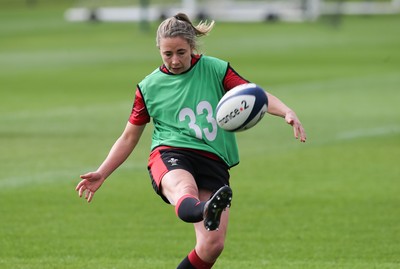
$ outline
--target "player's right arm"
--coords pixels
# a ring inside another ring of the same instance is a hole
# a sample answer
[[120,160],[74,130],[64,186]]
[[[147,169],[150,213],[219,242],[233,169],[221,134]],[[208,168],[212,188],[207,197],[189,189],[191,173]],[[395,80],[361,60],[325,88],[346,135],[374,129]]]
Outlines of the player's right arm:
[[104,161],[96,171],[87,173],[80,176],[82,180],[78,184],[75,188],[81,198],[85,192],[85,198],[89,203],[92,199],[94,194],[101,186],[111,173],[116,169],[126,160],[133,150],[137,144],[145,128],[145,124],[141,125],[135,125],[129,122],[128,122],[122,134],[116,141],[110,151],[108,155]]
[[76,191],[78,191],[80,198],[85,192],[85,198],[89,202],[91,201],[95,192],[100,188],[103,183],[115,169],[117,169],[128,157],[134,149],[140,138],[146,125],[150,121],[150,117],[148,114],[140,91],[137,88],[135,98],[131,114],[128,122],[122,134],[113,145],[107,157],[97,170],[93,172],[90,172],[80,176],[82,180],[78,184],[76,187]]

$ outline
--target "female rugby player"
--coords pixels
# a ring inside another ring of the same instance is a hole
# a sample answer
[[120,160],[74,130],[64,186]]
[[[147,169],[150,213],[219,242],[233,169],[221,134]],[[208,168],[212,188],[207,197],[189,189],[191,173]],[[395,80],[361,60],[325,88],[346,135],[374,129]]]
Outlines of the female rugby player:
[[[227,132],[217,127],[214,109],[224,93],[237,86],[249,82],[242,77],[225,61],[209,56],[198,54],[197,38],[206,35],[212,30],[214,23],[201,22],[195,27],[185,14],[180,13],[164,21],[159,25],[156,40],[163,64],[140,82],[137,87],[132,111],[124,131],[114,144],[105,160],[96,171],[84,174],[76,188],[80,196],[84,195],[88,202],[92,200],[95,193],[103,183],[127,158],[135,148],[147,123],[152,119],[154,126],[151,149],[148,165],[149,174],[155,191],[164,201],[174,206],[176,214],[183,221],[193,223],[196,237],[196,245],[176,268],[211,268],[223,250],[229,217],[229,208],[232,198],[232,191],[229,185],[229,169],[240,162],[234,133]],[[282,117],[293,127],[295,137],[304,143],[306,139],[306,134],[295,112],[274,96],[268,93],[268,113]]]

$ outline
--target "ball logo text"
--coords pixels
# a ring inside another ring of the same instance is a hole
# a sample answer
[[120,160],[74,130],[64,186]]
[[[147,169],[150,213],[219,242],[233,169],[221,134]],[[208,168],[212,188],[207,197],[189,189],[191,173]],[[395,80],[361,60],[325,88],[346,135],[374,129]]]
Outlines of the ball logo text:
[[228,123],[229,121],[237,116],[242,112],[249,108],[249,106],[246,101],[247,100],[242,100],[241,102],[241,106],[238,108],[233,109],[232,111],[220,119],[218,120],[221,127],[222,126]]

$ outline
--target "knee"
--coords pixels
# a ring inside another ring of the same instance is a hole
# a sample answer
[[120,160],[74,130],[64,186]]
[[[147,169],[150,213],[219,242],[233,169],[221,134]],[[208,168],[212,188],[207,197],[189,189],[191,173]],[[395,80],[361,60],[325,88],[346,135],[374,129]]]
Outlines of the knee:
[[206,260],[210,262],[214,262],[220,255],[223,251],[224,247],[224,238],[212,238],[210,239],[205,241],[198,244],[197,245],[196,250],[200,256],[205,258]]
[[215,259],[220,256],[221,252],[222,253],[224,249],[224,242],[222,241],[218,241],[220,242],[215,242],[211,247],[212,254],[215,256]]

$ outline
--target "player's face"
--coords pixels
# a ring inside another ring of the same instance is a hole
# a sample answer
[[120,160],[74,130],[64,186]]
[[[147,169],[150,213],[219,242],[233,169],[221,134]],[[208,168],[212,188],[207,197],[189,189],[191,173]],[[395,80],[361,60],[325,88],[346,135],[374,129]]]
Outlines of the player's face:
[[184,39],[180,37],[174,37],[172,38],[162,38],[159,43],[159,47],[161,56],[164,64],[171,73],[176,74],[180,74],[186,71],[190,68],[191,64],[191,56],[193,51],[188,42]]

